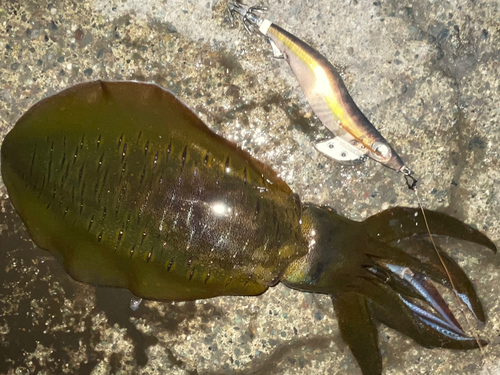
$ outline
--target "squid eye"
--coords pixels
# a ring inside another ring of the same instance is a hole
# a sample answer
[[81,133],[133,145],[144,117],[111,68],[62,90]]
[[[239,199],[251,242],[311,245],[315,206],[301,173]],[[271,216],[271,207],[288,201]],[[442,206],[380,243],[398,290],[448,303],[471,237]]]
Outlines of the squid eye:
[[391,150],[389,146],[381,142],[375,142],[372,146],[373,150],[378,154],[378,158],[383,159],[389,159],[391,156]]

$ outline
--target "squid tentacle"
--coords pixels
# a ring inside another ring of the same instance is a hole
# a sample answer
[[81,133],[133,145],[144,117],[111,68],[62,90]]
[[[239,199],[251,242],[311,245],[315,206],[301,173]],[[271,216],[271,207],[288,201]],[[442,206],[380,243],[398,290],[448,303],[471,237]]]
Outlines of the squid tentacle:
[[[459,335],[464,335],[463,330],[446,303],[433,285],[421,274],[413,274],[411,277],[412,270],[402,271],[403,267],[388,265],[387,269],[380,269],[380,266],[374,267],[366,267],[369,272],[378,277],[379,281],[390,287],[393,291],[397,293],[410,309],[423,320],[427,319],[431,323],[439,325]],[[426,302],[436,311],[440,314],[442,318],[436,316],[417,303],[416,299]],[[387,270],[392,269],[394,272]]]
[[[473,314],[476,319],[484,323],[486,318],[480,302],[472,284],[465,273],[456,262],[439,247],[436,248],[441,258],[439,258],[433,245],[428,240],[414,240],[412,246],[405,246],[405,252],[417,258],[423,265],[423,269],[427,270],[425,274],[435,276],[430,276],[433,280],[449,288],[454,288],[457,295]],[[449,279],[448,273],[452,276],[453,287]],[[441,262],[445,264],[448,274],[445,270]]]
[[408,281],[411,285],[425,300],[448,324],[452,328],[458,333],[464,333],[462,328],[456,319],[441,295],[425,276],[419,273],[414,273],[408,268],[389,264],[385,266],[398,276]]
[[[408,301],[395,291],[389,286],[378,281],[369,280],[365,280],[361,289],[366,297],[371,311],[373,315],[377,320],[386,325],[403,333],[412,338],[420,344],[427,347],[440,347],[458,349],[470,349],[479,347],[477,341],[473,338],[455,331],[446,321],[432,314],[434,319],[429,318],[427,315],[417,309],[417,305]],[[485,340],[480,343],[486,344]]]
[[[417,285],[424,276],[420,274],[415,275],[415,280],[408,281],[406,278],[401,278],[401,270],[395,275],[387,269],[380,266],[374,266],[370,267],[365,267],[369,272],[378,277],[379,281],[385,284],[398,294],[403,301],[410,307],[415,314],[420,316],[424,320],[426,319],[433,323],[441,326],[445,329],[450,330],[459,335],[463,335],[464,333],[458,322],[454,317],[451,311],[439,293],[432,284],[431,285],[427,279],[425,288],[431,290],[431,292],[419,293],[425,287],[421,285]],[[414,300],[418,300],[426,302],[437,311],[441,310],[440,314],[443,318],[438,317],[433,314],[420,305]],[[430,297],[425,295],[430,293]],[[390,268],[396,268],[395,265]],[[398,266],[397,268],[404,268]]]
[[466,305],[477,319],[484,323],[486,319],[485,314],[476,292],[472,284],[464,272],[454,260],[441,251],[440,253],[448,271],[448,274],[444,269],[439,258],[436,254],[434,248],[427,242],[421,243],[424,248],[426,243],[430,248],[425,252],[429,252],[428,257],[415,257],[398,247],[380,244],[377,246],[375,240],[370,246],[370,250],[369,257],[384,268],[386,264],[390,264],[394,266],[407,267],[412,270],[412,272],[421,274],[450,289],[452,286],[448,278],[451,277],[457,293],[460,299],[467,301]]
[[425,323],[431,327],[435,330],[440,332],[445,335],[455,340],[468,340],[471,338],[466,335],[462,329],[457,329],[457,327],[444,320],[428,311],[424,308],[415,303],[413,303],[401,296],[400,297],[403,301],[418,318]]
[[412,302],[405,298],[400,295],[400,297],[403,301],[410,309],[414,314],[418,316],[421,320],[425,322],[429,325],[438,325],[449,330],[453,330],[457,335],[462,335],[466,334],[461,330],[458,330],[447,322],[433,314],[421,306],[414,302]]

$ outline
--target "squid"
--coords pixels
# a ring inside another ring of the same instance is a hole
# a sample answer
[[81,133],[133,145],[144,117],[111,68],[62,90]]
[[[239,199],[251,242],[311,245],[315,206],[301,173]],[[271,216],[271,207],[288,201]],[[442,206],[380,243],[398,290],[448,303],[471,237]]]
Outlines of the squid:
[[353,353],[364,375],[381,375],[382,367],[376,322],[380,322],[405,334],[424,346],[471,350],[487,342],[468,336],[437,289],[437,283],[453,290],[478,321],[485,322],[486,316],[472,284],[458,264],[439,248],[447,273],[429,240],[423,212],[434,235],[467,241],[496,252],[496,245],[478,230],[443,213],[395,206],[360,222],[345,218],[330,207],[303,202],[272,169],[211,130],[186,106],[171,93],[156,85],[144,83],[95,81],[76,85],[37,103],[22,116],[6,136],[1,147],[1,172],[11,200],[34,242],[60,259],[67,273],[80,282],[127,289],[140,298],[165,301],[186,301],[226,295],[256,296],[279,283],[301,291],[324,294],[331,297],[342,337]]

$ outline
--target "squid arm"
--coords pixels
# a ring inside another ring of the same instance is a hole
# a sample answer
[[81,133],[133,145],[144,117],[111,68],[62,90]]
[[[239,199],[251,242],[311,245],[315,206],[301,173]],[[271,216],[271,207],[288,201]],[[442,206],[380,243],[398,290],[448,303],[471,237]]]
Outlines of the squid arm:
[[[299,290],[330,294],[339,322],[339,328],[342,336],[356,358],[364,375],[381,375],[381,359],[377,344],[376,321],[380,322],[405,334],[424,346],[457,349],[472,349],[488,343],[484,340],[472,338],[463,329],[434,283],[440,284],[452,290],[450,275],[456,293],[475,317],[482,322],[487,319],[473,285],[455,261],[438,249],[447,268],[446,273],[432,245],[423,238],[428,233],[419,210],[412,208],[396,208],[387,210],[362,222],[355,222],[339,215],[331,208],[305,204],[303,212],[303,226],[306,238],[312,239],[306,261],[298,261],[290,266],[282,280],[288,286]],[[427,217],[434,234],[471,242],[496,251],[496,247],[486,236],[475,229],[445,214],[426,210]]]

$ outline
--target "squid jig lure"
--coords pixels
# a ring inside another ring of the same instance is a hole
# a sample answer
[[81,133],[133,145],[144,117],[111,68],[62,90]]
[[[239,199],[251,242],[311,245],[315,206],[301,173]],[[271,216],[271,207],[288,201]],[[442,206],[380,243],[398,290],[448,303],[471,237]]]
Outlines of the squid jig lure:
[[257,6],[247,7],[240,1],[236,0],[229,3],[228,8],[231,20],[236,13],[241,16],[245,29],[250,32],[256,28],[264,35],[268,37],[275,57],[284,58],[290,66],[301,88],[313,111],[325,127],[333,133],[335,137],[315,143],[316,150],[343,164],[359,164],[365,160],[367,156],[387,167],[401,173],[406,177],[408,185],[412,190],[415,186],[416,181],[411,172],[394,149],[360,110],[350,95],[339,73],[323,55],[306,43],[267,19],[259,17],[267,8]]

